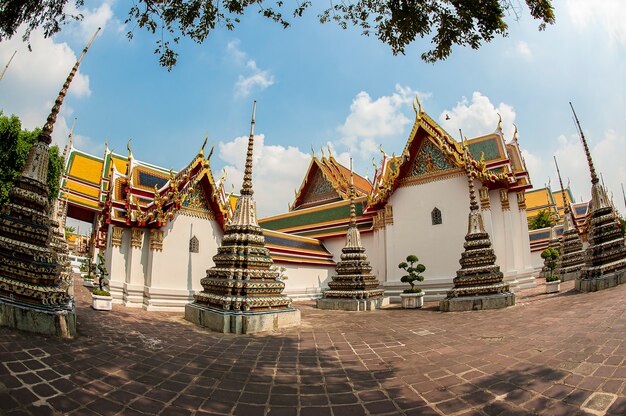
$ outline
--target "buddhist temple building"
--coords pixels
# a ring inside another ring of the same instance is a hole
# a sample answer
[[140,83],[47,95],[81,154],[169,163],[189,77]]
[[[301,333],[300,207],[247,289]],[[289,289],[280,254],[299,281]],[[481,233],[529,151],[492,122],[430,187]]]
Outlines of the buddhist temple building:
[[84,56],[100,29],[98,29],[82,52],[68,76],[38,137],[31,149],[25,166],[9,192],[9,202],[0,209],[0,325],[37,333],[71,339],[76,333],[76,318],[74,301],[71,290],[71,282],[67,267],[67,250],[62,232],[59,228],[57,202],[50,204],[47,178],[48,168],[48,151],[55,122],[72,81]]
[[[284,294],[294,299],[317,299],[328,289],[342,256],[350,228],[358,230],[360,242],[379,287],[395,302],[404,288],[397,265],[410,254],[416,254],[428,270],[421,285],[427,300],[442,300],[453,286],[456,261],[465,241],[468,197],[463,146],[442,129],[416,102],[414,124],[400,155],[382,153],[372,180],[355,173],[351,177],[350,169],[339,162],[330,151],[314,155],[287,213],[257,220],[274,264],[284,270]],[[151,310],[183,310],[194,298],[194,294],[205,290],[200,281],[215,264],[214,258],[223,242],[225,229],[233,219],[236,196],[225,194],[223,176],[216,180],[211,169],[210,152],[198,151],[186,167],[177,172],[147,163],[134,156],[129,143],[126,154],[115,153],[107,147],[103,155],[90,155],[70,146],[61,198],[68,200],[68,216],[94,223],[96,247],[105,251],[106,266],[110,273],[110,289],[115,302]],[[533,286],[537,268],[532,259],[527,221],[527,191],[532,187],[516,135],[506,141],[499,122],[492,133],[468,140],[469,159],[478,185],[478,201],[504,281],[512,291]]]

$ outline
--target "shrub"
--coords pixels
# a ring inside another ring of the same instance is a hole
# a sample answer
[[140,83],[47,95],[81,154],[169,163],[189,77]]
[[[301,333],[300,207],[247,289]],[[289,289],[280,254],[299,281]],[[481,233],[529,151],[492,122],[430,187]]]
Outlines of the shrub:
[[95,289],[92,292],[93,295],[102,296],[110,296],[110,292],[105,290]]
[[415,282],[418,281],[420,282],[424,280],[424,278],[421,274],[427,269],[424,265],[419,263],[418,257],[414,255],[410,255],[406,257],[406,262],[402,262],[397,266],[401,269],[405,270],[407,274],[401,277],[401,282],[410,284],[411,288],[403,291],[403,293],[419,293],[423,290],[415,287]]

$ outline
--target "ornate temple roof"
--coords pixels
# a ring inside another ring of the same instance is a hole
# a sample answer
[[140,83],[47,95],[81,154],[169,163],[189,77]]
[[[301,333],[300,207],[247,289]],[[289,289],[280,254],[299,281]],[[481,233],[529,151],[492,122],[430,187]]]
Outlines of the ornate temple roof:
[[[259,224],[266,229],[313,238],[325,238],[345,235],[349,225],[350,207],[349,201],[342,200],[308,208],[305,208],[279,215],[259,220]],[[361,196],[355,199],[355,204],[357,219],[357,226],[361,232],[371,230],[373,223],[373,213],[363,213],[368,199],[366,196]]]
[[[416,184],[431,181],[453,174],[460,174],[465,166],[462,146],[427,114],[423,110],[418,100],[415,107],[416,119],[401,156],[383,154],[383,159],[374,176],[373,189],[369,196],[368,210],[382,207],[398,186]],[[511,143],[505,143],[500,122],[495,132],[487,135],[471,139],[467,141],[471,156],[468,160],[474,176],[490,188],[507,188],[513,190],[526,189],[532,187],[515,135]]]
[[[549,187],[543,187],[526,192],[527,219],[529,220],[537,215],[539,211],[547,209],[556,215],[558,222],[561,222],[564,214],[564,206],[562,193],[561,189],[554,191]],[[565,195],[566,202],[572,206],[574,199],[570,188],[569,187],[565,189]]]
[[106,148],[102,158],[88,154],[70,146],[61,189],[61,199],[67,199],[71,216],[91,222],[95,213],[103,213],[108,223],[116,223],[144,227],[160,227],[173,218],[174,212],[181,209],[216,219],[222,226],[232,211],[223,190],[222,181],[216,183],[213,177],[208,159],[204,158],[203,148],[186,167],[179,172],[170,170],[135,159],[132,154],[129,143],[129,156],[119,155]]
[[265,245],[270,251],[272,259],[276,262],[285,263],[294,263],[312,265],[329,266],[334,266],[333,255],[325,247],[320,240],[263,229],[263,233],[265,240]]
[[[345,201],[349,199],[350,175],[350,170],[338,162],[331,153],[327,158],[322,152],[322,157],[318,158],[314,153],[311,161],[299,190],[297,192],[294,201],[290,206],[290,211],[302,209],[314,206],[342,200]],[[359,175],[355,174],[354,178],[355,190],[357,196],[366,196],[372,191],[372,184],[365,178]]]

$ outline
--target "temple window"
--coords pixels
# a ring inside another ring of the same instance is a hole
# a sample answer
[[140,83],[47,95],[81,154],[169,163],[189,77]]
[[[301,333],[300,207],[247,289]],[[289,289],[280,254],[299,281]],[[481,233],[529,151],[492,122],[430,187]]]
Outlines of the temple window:
[[442,224],[442,215],[440,210],[436,207],[431,212],[432,225],[435,225]]
[[189,247],[189,251],[192,253],[199,253],[199,241],[196,236],[193,236],[190,240]]

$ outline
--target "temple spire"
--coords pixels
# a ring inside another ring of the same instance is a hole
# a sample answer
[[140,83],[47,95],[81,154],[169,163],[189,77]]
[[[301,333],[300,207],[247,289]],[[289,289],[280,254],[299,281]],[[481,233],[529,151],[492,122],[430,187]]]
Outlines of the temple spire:
[[471,174],[470,161],[468,155],[469,151],[467,145],[467,143],[462,134],[461,128],[459,130],[461,135],[461,139],[463,144],[466,173],[468,180],[469,191],[470,197],[470,210],[474,211],[478,210],[478,204],[475,193],[474,181]]
[[6,72],[17,51],[18,50],[15,50],[8,62],[4,68],[1,74],[0,75],[0,79],[1,81]]
[[66,94],[82,60],[96,36],[99,32],[101,28],[98,28],[87,45],[86,45],[71,71],[66,80],[59,94],[43,128],[39,135],[39,141],[49,144],[51,143],[51,136],[55,122]]
[[64,149],[62,156],[62,165],[64,170],[66,165],[67,159],[67,155],[71,148],[72,148],[73,140],[73,132],[77,119],[75,116],[72,126],[68,135],[68,140]]
[[564,211],[566,215],[570,212],[570,208],[569,204],[566,199],[566,196],[565,191],[560,173],[559,167],[557,161],[556,156],[554,156],[553,155],[556,168],[559,181],[561,189],[562,196],[564,207]]
[[350,158],[350,191],[349,189],[350,195],[350,227],[356,228],[356,213],[354,201],[355,191],[354,187],[353,166],[353,160],[354,159]]
[[254,192],[252,186],[252,177],[253,155],[254,133],[255,120],[256,108],[256,99],[253,105],[253,110],[251,122],[251,127],[249,136],[247,153],[245,166],[244,177],[242,187],[240,191],[241,195],[253,195]]
[[570,106],[572,110],[574,118],[584,149],[587,159],[591,175],[591,181],[594,185],[599,182],[599,180],[595,170],[590,152],[583,132],[576,114],[572,104],[570,101]]
[[624,186],[622,182],[621,186],[623,195],[624,203],[625,209],[626,207],[626,194],[624,190]]

